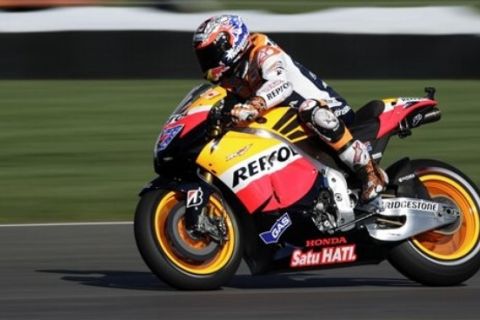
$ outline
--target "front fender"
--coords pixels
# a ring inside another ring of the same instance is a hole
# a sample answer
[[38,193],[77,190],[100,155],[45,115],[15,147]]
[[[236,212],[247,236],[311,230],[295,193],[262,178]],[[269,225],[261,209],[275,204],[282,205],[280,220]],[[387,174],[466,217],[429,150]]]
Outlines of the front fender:
[[182,192],[184,193],[192,189],[196,189],[200,186],[209,186],[209,185],[199,180],[195,181],[177,180],[168,179],[162,176],[158,176],[152,180],[145,185],[139,193],[139,196],[142,196],[148,192],[156,190],[163,189]]
[[141,197],[147,193],[151,191],[162,189],[169,189],[171,182],[159,176],[158,176],[143,186],[141,190],[138,195]]

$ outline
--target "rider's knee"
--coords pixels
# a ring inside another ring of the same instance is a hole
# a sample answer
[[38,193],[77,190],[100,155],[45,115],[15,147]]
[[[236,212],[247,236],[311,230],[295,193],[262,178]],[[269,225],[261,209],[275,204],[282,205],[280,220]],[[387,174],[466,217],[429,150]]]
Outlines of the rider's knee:
[[328,107],[325,102],[312,99],[307,99],[299,106],[299,117],[305,124],[319,134],[322,139],[330,143],[340,140],[343,136],[345,131],[345,127],[343,123]]
[[328,110],[328,107],[324,102],[313,99],[305,99],[307,100],[303,101],[299,107],[299,116],[301,120],[305,123],[312,123],[313,121],[313,116],[319,108],[327,108]]

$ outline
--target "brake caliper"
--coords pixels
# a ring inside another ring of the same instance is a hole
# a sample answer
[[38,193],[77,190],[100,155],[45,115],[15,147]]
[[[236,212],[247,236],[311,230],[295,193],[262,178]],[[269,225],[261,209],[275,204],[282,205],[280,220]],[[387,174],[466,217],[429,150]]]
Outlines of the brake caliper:
[[207,235],[211,237],[215,241],[221,244],[226,240],[227,231],[224,219],[222,216],[218,216],[211,210],[209,211],[207,207],[208,200],[213,191],[208,185],[202,184],[192,184],[186,193],[186,197],[185,204],[186,202],[185,222],[187,230],[195,237],[199,237]]

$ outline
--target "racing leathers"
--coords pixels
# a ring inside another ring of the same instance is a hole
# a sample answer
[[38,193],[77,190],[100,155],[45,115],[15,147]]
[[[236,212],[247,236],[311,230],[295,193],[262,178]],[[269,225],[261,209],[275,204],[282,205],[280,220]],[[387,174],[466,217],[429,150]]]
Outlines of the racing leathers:
[[289,105],[298,109],[300,119],[324,141],[336,151],[339,157],[362,181],[362,200],[366,202],[376,197],[379,192],[383,191],[387,182],[387,176],[375,163],[371,158],[366,146],[359,140],[354,140],[347,126],[353,122],[354,112],[343,98],[313,73],[295,61],[278,46],[265,35],[253,32],[250,36],[251,46],[230,76],[222,79],[219,84],[246,101],[245,103],[237,104],[232,110],[232,116],[237,123],[253,120],[267,110],[278,105]]

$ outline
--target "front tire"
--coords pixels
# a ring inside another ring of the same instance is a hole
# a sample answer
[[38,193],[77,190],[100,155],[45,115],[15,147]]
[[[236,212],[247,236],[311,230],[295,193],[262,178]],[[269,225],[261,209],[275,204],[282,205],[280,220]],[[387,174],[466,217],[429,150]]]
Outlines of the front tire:
[[185,204],[184,195],[180,192],[165,190],[156,190],[143,195],[137,207],[135,218],[134,229],[137,246],[144,260],[149,267],[159,278],[175,288],[190,290],[205,290],[216,289],[228,282],[237,270],[242,257],[242,239],[238,220],[226,204],[215,195],[210,196],[207,206],[207,213],[223,218],[227,231],[227,240],[222,244],[214,241],[207,236],[200,238],[192,236],[186,229],[183,216],[185,212]]
[[474,275],[480,269],[480,198],[478,189],[474,183],[460,171],[451,166],[441,162],[432,160],[415,160],[411,162],[415,172],[434,201],[444,202],[457,207],[460,213],[460,218],[458,222],[452,225],[436,230],[429,231],[416,236],[402,243],[391,250],[388,260],[394,267],[408,278],[426,285],[437,286],[447,286],[460,284]]

